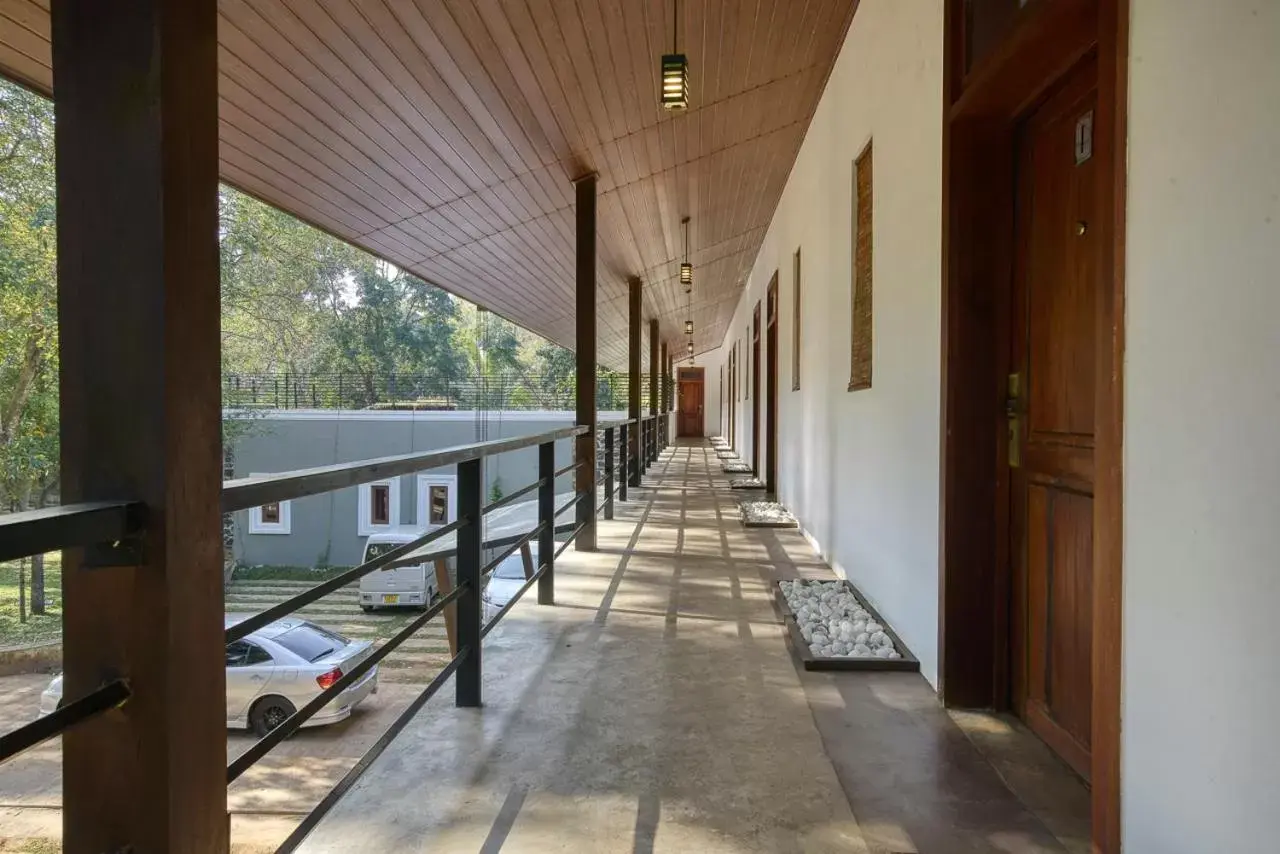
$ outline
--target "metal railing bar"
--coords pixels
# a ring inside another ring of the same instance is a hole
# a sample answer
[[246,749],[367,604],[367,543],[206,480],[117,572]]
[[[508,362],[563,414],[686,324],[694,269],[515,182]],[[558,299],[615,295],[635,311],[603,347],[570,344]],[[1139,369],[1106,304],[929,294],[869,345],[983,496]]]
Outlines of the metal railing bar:
[[129,684],[124,679],[117,679],[72,702],[67,703],[49,715],[40,718],[0,737],[0,764],[22,752],[62,733],[69,728],[122,704],[130,698],[132,694]]
[[528,543],[545,529],[547,522],[542,522],[533,529],[522,536],[481,569],[480,574],[483,577],[493,570],[504,560],[513,554],[522,546]]
[[86,546],[122,540],[141,531],[145,520],[145,505],[140,502],[123,502],[102,501],[77,503],[10,514],[0,515],[0,562],[53,551],[66,547]]
[[295,731],[308,719],[363,676],[446,607],[456,601],[468,588],[467,583],[460,583],[453,591],[437,600],[433,605],[374,650],[369,656],[339,678],[334,684],[327,688],[252,746],[227,767],[227,784],[232,783],[263,756]]
[[560,507],[555,513],[553,518],[558,518],[570,509],[575,507],[587,494],[585,491],[575,493],[574,498],[570,501],[566,502],[564,506]]
[[583,426],[571,426],[541,433],[456,446],[425,452],[419,452],[230,480],[223,483],[221,508],[224,513],[335,490],[387,478],[455,464],[585,434],[589,428]]
[[558,558],[573,541],[586,525],[588,523],[584,522],[576,527],[565,542],[557,549],[553,557],[553,558]]
[[584,461],[579,460],[565,466],[555,472],[554,477],[558,478],[575,470],[584,464]]
[[251,616],[226,629],[225,637],[228,644],[242,639],[257,630],[313,602],[378,569],[387,567],[404,555],[465,526],[470,520],[463,518],[428,533],[338,575],[284,601]]
[[614,428],[618,428],[624,426],[628,426],[637,423],[637,419],[622,419],[605,422],[599,422],[597,425],[597,431],[601,431],[605,429]]
[[463,647],[391,724],[358,761],[321,800],[277,849],[277,854],[291,854],[328,813],[353,786],[422,708],[450,678],[464,659],[470,654],[470,647]]
[[595,515],[599,516],[604,510],[607,506],[609,502],[612,498],[612,495],[608,495],[595,509]]
[[505,496],[487,505],[483,508],[482,515],[486,515],[493,511],[509,504],[544,485],[544,480],[540,479],[515,492]]
[[544,562],[537,570],[510,599],[504,607],[488,621],[480,631],[482,640],[501,620],[519,600],[544,574],[549,565]]

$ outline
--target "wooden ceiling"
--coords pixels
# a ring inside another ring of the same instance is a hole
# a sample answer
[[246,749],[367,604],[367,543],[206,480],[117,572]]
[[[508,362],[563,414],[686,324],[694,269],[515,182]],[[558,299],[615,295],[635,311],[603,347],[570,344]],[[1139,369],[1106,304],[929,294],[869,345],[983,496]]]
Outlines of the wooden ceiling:
[[[696,268],[692,310],[698,352],[719,346],[856,5],[856,0],[680,0],[679,49],[689,56],[691,109],[671,114],[658,107],[658,60],[672,48],[672,0],[220,0],[220,141],[223,180],[570,348],[574,345],[573,177],[598,172],[599,360],[614,368],[626,366],[626,280],[637,275],[645,282],[645,318],[657,317],[675,355],[685,353],[684,321],[689,315],[677,270],[685,248],[680,218],[690,216],[690,257]],[[48,0],[0,0],[0,72],[51,93]]]

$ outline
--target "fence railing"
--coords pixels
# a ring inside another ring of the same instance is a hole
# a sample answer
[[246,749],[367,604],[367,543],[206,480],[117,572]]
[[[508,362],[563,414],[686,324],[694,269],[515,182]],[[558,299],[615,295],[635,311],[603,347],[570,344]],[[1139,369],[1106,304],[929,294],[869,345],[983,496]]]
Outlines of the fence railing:
[[[222,489],[221,510],[230,512],[450,465],[457,466],[457,519],[451,524],[431,531],[226,628],[225,640],[229,645],[376,570],[417,560],[420,550],[452,534],[457,542],[442,554],[453,554],[457,568],[457,584],[361,661],[233,760],[226,769],[228,785],[439,615],[453,608],[456,638],[451,659],[285,841],[278,851],[293,851],[432,696],[454,677],[456,705],[470,707],[482,704],[482,639],[504,618],[524,594],[536,584],[539,604],[554,604],[555,562],[596,514],[613,519],[615,498],[627,501],[629,489],[640,485],[642,473],[656,460],[669,435],[669,412],[599,425],[604,438],[603,501],[597,507],[595,490],[576,490],[557,508],[556,478],[578,471],[584,460],[556,468],[555,441],[585,435],[588,427],[568,427],[537,434],[436,450],[227,481]],[[0,561],[72,546],[108,550],[119,564],[119,549],[130,549],[146,531],[145,507],[133,502],[98,502],[60,507],[0,517]],[[130,700],[133,692],[126,673],[79,698],[69,698],[57,711],[0,737],[0,763]],[[485,505],[481,465],[485,458],[535,445],[539,448],[538,477],[534,482],[497,501]],[[485,578],[507,557],[536,540],[539,564],[514,597],[485,623],[481,595]],[[483,517],[532,492],[537,494],[537,523],[526,533],[485,541]],[[589,513],[579,513],[574,522],[558,523],[558,517],[590,500]],[[502,548],[495,558],[482,563],[485,549]]]
[[[332,409],[411,408],[421,410],[573,410],[575,403],[576,378],[572,373],[547,375],[514,372],[452,377],[405,373],[316,372],[306,373],[278,372],[270,373],[224,375],[222,382],[222,405],[232,408],[288,409]],[[597,379],[597,401],[601,410],[618,410],[627,408],[628,376],[603,372]],[[642,380],[642,388],[647,395],[647,377]]]

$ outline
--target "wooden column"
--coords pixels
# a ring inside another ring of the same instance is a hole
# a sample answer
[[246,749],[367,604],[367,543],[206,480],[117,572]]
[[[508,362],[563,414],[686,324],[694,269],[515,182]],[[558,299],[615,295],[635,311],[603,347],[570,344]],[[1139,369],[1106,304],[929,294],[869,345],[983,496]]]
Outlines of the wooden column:
[[57,0],[51,9],[52,59],[56,90],[62,502],[136,498],[147,506],[146,532],[140,543],[64,552],[64,697],[70,702],[116,676],[126,677],[134,694],[122,707],[70,730],[63,738],[63,847],[69,853],[133,850],[142,854],[227,851],[224,618],[222,580],[218,231],[217,0],[133,0],[127,3]]
[[650,414],[655,416],[658,412],[659,388],[660,375],[659,370],[659,341],[660,335],[658,319],[650,319],[649,336],[650,364],[649,403]]
[[[669,361],[666,341],[661,341],[659,363],[661,372],[658,389],[659,413],[665,415],[667,408],[667,400],[669,392],[669,386],[667,380],[667,368]],[[659,444],[664,447],[667,443],[666,418],[660,419],[659,436]]]
[[577,493],[586,492],[588,496],[579,500],[576,511],[577,524],[583,526],[575,541],[575,551],[595,551],[596,545],[595,505],[597,404],[596,400],[597,380],[596,269],[596,175],[593,173],[575,180],[576,231],[576,424],[590,428],[585,435],[577,437],[575,448],[575,460],[582,463],[576,470],[575,482]]
[[629,309],[628,321],[629,325],[628,370],[629,379],[628,390],[628,417],[637,421],[628,431],[629,441],[627,475],[631,486],[640,487],[640,466],[638,462],[642,447],[641,442],[642,430],[639,421],[642,414],[641,391],[641,362],[642,286],[640,278],[631,279],[628,285]]

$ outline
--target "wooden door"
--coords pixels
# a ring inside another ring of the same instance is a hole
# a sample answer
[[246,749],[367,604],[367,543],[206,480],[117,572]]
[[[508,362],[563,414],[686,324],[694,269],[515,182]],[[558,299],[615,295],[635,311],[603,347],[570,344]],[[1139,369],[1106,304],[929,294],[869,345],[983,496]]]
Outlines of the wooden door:
[[778,440],[778,277],[776,270],[768,287],[766,302],[766,375],[765,416],[766,451],[765,476],[767,494],[776,495]]
[[678,398],[677,437],[699,437],[704,435],[704,399],[705,385],[703,368],[680,368],[678,375]]
[[1094,194],[1096,162],[1092,155],[1092,123],[1096,101],[1096,75],[1091,62],[1076,71],[1018,127],[1014,278],[1007,405],[1011,551],[1013,584],[1011,688],[1015,707],[1030,727],[1083,776],[1089,777],[1091,747],[1095,410],[1095,349],[1102,225]]
[[727,406],[728,416],[727,435],[729,447],[736,447],[735,442],[736,430],[735,423],[737,390],[736,379],[736,358],[737,346],[736,341],[730,352],[729,361]]
[[751,431],[752,451],[751,466],[753,473],[760,473],[760,438],[761,372],[760,366],[761,344],[760,336],[761,330],[761,307],[758,301],[754,309],[751,331],[750,378],[751,414]]

